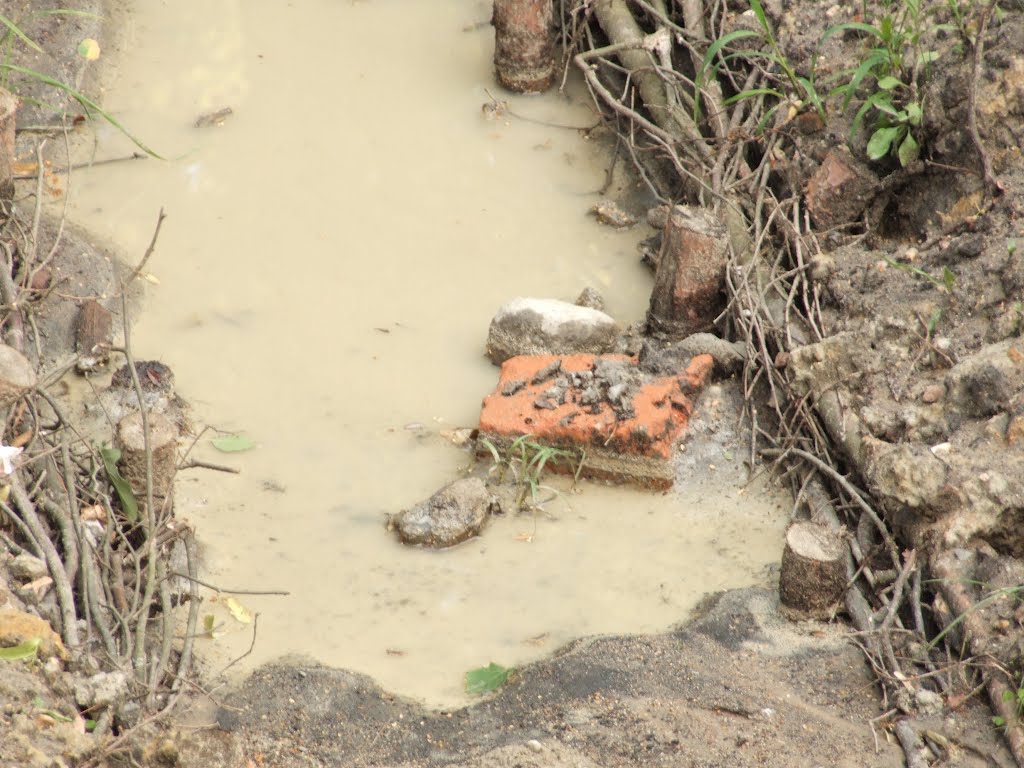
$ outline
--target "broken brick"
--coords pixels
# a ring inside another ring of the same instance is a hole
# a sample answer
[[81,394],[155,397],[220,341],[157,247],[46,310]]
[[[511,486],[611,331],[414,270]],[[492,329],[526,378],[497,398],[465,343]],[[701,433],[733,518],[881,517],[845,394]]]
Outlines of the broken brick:
[[[678,375],[654,377],[641,371],[635,358],[619,355],[578,355],[560,357],[548,355],[520,356],[504,361],[496,389],[484,399],[480,419],[480,436],[505,449],[517,438],[528,434],[538,442],[558,448],[586,452],[580,476],[635,484],[665,490],[674,484],[672,456],[693,411],[692,397],[700,390],[713,368],[711,355],[696,355]],[[537,375],[551,370],[555,362],[561,363],[554,381]],[[509,382],[531,382],[519,388],[508,387]],[[550,389],[557,388],[561,394],[555,399]]]
[[871,201],[879,184],[877,177],[864,165],[855,159],[849,152],[831,149],[808,183],[806,195],[807,205],[817,229],[824,230],[855,222],[861,215]]
[[647,317],[647,326],[650,331],[679,338],[710,330],[724,305],[722,289],[729,255],[728,231],[717,215],[707,209],[678,205],[672,208],[667,217]]

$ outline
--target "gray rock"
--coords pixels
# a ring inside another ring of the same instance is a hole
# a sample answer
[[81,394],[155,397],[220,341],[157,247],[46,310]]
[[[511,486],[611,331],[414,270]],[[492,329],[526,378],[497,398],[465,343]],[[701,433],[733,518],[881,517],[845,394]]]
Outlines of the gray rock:
[[49,575],[49,570],[45,562],[38,558],[28,554],[21,554],[11,560],[8,567],[12,575],[20,581],[25,582],[34,581],[45,576]]
[[128,690],[128,682],[127,675],[122,672],[113,672],[105,673],[101,672],[76,683],[74,687],[74,692],[76,703],[83,707],[102,707],[118,702],[127,696]]
[[949,401],[954,404],[969,418],[987,418],[1005,409],[1012,396],[1024,388],[1024,367],[1017,363],[1011,350],[1015,340],[1009,339],[982,348],[968,358],[960,362],[948,371],[945,382]]
[[486,354],[493,363],[499,364],[512,357],[519,355],[555,354],[559,355],[581,353],[601,354],[614,349],[620,329],[614,319],[600,311],[552,299],[517,298],[502,306],[491,322],[486,347]]
[[450,483],[416,506],[392,516],[389,522],[389,528],[396,530],[401,541],[406,544],[438,548],[450,547],[477,535],[486,523],[491,513],[499,511],[498,501],[488,490],[481,478],[465,478]]
[[710,354],[714,360],[716,369],[723,374],[735,373],[741,370],[745,359],[745,345],[741,342],[730,342],[710,333],[701,332],[693,334],[678,342],[664,344],[654,340],[645,340],[641,349],[639,357],[641,370],[658,375],[676,375],[683,371],[695,355]]
[[584,288],[575,301],[575,305],[604,312],[605,308],[605,302],[603,297],[600,292],[590,286]]

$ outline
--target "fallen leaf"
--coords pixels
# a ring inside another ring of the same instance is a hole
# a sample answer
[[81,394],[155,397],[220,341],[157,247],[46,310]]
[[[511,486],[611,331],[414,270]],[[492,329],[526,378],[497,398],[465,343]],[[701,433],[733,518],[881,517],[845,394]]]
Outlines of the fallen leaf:
[[35,658],[42,641],[38,636],[25,641],[14,647],[0,649],[0,660],[4,660],[8,661],[30,659]]
[[100,47],[97,41],[91,38],[86,38],[81,41],[77,48],[77,53],[88,61],[96,61],[100,56]]
[[234,597],[229,597],[225,599],[224,603],[231,614],[239,623],[248,624],[252,622],[252,613]]
[[234,434],[212,439],[211,442],[215,448],[223,452],[240,452],[249,450],[255,447],[255,443],[249,438],[240,434]]
[[465,689],[468,694],[480,694],[496,690],[507,682],[512,670],[492,662],[488,666],[471,670],[466,673]]

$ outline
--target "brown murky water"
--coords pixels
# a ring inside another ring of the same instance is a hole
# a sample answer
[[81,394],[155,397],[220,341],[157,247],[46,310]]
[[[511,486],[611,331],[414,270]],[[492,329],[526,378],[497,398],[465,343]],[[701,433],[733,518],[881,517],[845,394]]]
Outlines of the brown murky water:
[[[235,670],[294,652],[368,673],[391,689],[443,707],[463,702],[463,671],[490,661],[520,664],[579,634],[658,630],[680,620],[705,591],[752,583],[777,556],[785,516],[768,492],[736,494],[737,471],[716,471],[667,496],[590,485],[550,505],[551,517],[497,519],[482,538],[445,553],[403,549],[383,529],[384,514],[411,505],[456,475],[468,459],[436,434],[445,427],[472,424],[497,374],[481,355],[488,321],[499,304],[519,294],[572,299],[587,284],[603,291],[611,313],[624,323],[642,318],[651,281],[634,253],[638,232],[614,233],[584,215],[602,182],[605,158],[577,132],[516,120],[484,120],[493,39],[487,3],[319,0],[261,3],[142,2],[129,19],[106,104],[124,123],[172,160],[107,166],[76,174],[71,185],[76,217],[137,260],[146,246],[160,206],[169,212],[150,270],[157,279],[133,336],[138,356],[159,357],[176,371],[179,390],[195,404],[197,421],[248,433],[259,448],[227,457],[200,443],[199,457],[241,467],[241,476],[192,471],[180,477],[178,510],[197,523],[205,544],[205,578],[228,589],[288,589],[290,597],[241,597],[260,616],[255,648]],[[555,123],[585,126],[595,122],[584,98],[512,98],[513,110]],[[248,649],[252,632],[212,605],[227,634],[202,646],[212,669]],[[116,156],[132,149],[113,131],[100,131],[97,157]],[[196,116],[228,105],[234,112],[221,127],[196,129]]]

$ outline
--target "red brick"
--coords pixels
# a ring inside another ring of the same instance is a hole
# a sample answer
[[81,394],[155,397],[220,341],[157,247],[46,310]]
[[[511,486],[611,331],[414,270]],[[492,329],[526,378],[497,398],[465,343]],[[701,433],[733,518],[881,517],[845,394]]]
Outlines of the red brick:
[[856,160],[847,151],[831,150],[808,183],[806,198],[808,208],[818,229],[827,229],[856,222],[871,200],[878,185],[878,178],[865,166]]
[[[496,390],[484,399],[480,419],[480,434],[503,448],[522,435],[532,435],[539,443],[565,449],[582,449],[587,453],[581,476],[638,484],[661,489],[671,487],[674,477],[671,458],[676,445],[685,431],[693,407],[691,399],[703,385],[714,364],[710,355],[699,355],[677,376],[641,378],[630,401],[633,416],[621,419],[612,404],[605,398],[594,404],[582,404],[583,389],[570,386],[565,393],[565,402],[550,409],[538,407],[536,403],[559,375],[593,371],[598,360],[623,361],[640,376],[636,359],[618,355],[587,355],[553,356],[517,356],[504,362]],[[537,384],[532,383],[537,373],[555,361],[561,361],[561,373]],[[526,384],[509,396],[503,393],[511,382],[522,381]]]
[[663,229],[662,242],[647,318],[648,330],[680,338],[696,333],[710,330],[724,305],[722,290],[729,253],[729,242],[727,229],[715,213],[707,209],[678,205],[670,210]]

